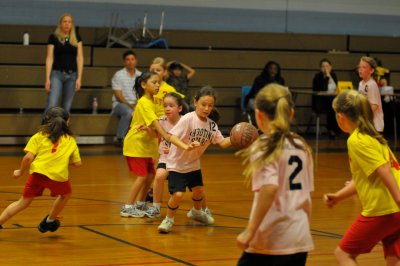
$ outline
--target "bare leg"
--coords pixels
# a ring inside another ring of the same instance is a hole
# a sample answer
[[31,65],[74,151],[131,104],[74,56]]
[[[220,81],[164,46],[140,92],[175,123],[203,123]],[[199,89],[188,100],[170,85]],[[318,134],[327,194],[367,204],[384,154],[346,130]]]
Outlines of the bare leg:
[[163,192],[164,182],[168,176],[168,172],[166,169],[160,168],[158,170],[157,168],[156,174],[153,185],[153,203],[160,203],[162,202],[162,198]]
[[337,247],[334,252],[338,265],[343,266],[357,266],[356,257],[359,255],[352,255],[345,252],[339,247]]
[[195,209],[200,210],[202,209],[202,205],[204,201],[203,197],[204,193],[203,188],[202,186],[197,186],[191,189],[193,194],[192,193],[193,204]]
[[145,177],[137,176],[137,177],[134,183],[133,184],[129,195],[128,198],[127,204],[134,204],[136,199],[146,183],[147,177]]
[[146,180],[142,189],[140,190],[138,195],[136,199],[138,201],[145,201],[146,195],[150,188],[154,178],[154,175],[149,175],[146,179]]
[[184,193],[182,192],[175,192],[170,198],[168,202],[167,217],[170,218],[174,218],[175,215],[181,201],[183,197]]
[[202,208],[203,210],[207,208],[206,195],[204,188],[203,186],[203,193],[202,200],[203,198],[202,203]]
[[19,200],[14,202],[7,206],[0,216],[0,225],[4,224],[4,223],[12,217],[26,208],[30,205],[34,198],[32,197],[24,197],[22,196]]
[[66,194],[68,195],[59,195],[54,202],[52,208],[49,213],[49,219],[53,220],[56,219],[65,206],[69,199],[71,194]]

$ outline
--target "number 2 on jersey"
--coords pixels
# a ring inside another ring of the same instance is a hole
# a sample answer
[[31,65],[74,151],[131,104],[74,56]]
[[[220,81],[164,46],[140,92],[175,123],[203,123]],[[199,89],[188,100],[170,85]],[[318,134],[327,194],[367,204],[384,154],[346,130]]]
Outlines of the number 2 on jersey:
[[302,184],[300,183],[295,183],[293,182],[296,177],[303,168],[302,165],[302,160],[297,156],[292,155],[289,159],[288,164],[291,165],[294,163],[298,164],[289,177],[289,182],[290,190],[301,190],[302,188]]

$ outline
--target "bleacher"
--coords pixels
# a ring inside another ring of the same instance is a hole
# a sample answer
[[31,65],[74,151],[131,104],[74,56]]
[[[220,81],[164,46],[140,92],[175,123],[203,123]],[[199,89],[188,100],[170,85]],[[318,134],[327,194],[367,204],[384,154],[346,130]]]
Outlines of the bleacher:
[[[311,89],[312,79],[319,68],[320,59],[326,57],[331,60],[339,80],[357,80],[354,70],[362,55],[378,56],[391,71],[391,84],[396,88],[400,87],[400,38],[334,35],[320,35],[269,33],[202,32],[184,31],[164,31],[164,37],[168,42],[170,49],[134,49],[138,57],[138,69],[147,69],[154,57],[161,56],[168,60],[176,60],[184,62],[196,69],[196,74],[190,82],[190,88],[193,92],[204,85],[212,85],[218,93],[217,105],[222,115],[220,126],[227,129],[242,119],[240,108],[240,94],[242,85],[250,85],[268,60],[280,62],[282,74],[289,88],[304,89]],[[0,132],[0,144],[22,143],[35,132],[40,122],[41,115],[46,105],[47,96],[44,90],[46,45],[47,39],[55,27],[41,26],[18,26],[2,25],[0,29],[2,33],[0,40],[0,122],[2,126]],[[122,54],[127,48],[105,48],[104,43],[107,36],[107,28],[78,28],[84,43],[84,58],[85,64],[81,91],[76,94],[73,102],[71,126],[75,134],[79,135],[82,143],[98,143],[111,142],[116,131],[117,119],[110,116],[112,91],[111,86],[111,78],[116,71],[122,67]],[[296,119],[298,128],[306,128],[311,112],[311,97],[307,95],[299,95],[296,99]],[[99,114],[91,115],[92,100],[95,96],[99,100]],[[22,46],[22,36],[25,31],[30,32],[30,46]]]

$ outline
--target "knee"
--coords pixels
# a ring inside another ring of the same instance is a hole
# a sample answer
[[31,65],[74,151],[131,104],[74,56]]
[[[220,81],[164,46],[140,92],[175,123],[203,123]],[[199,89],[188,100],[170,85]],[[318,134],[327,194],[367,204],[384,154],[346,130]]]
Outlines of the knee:
[[175,201],[181,201],[181,200],[183,197],[184,193],[182,192],[175,192],[173,195],[174,202]]
[[351,255],[345,252],[338,246],[334,251],[334,254],[336,258],[337,262],[340,262],[344,260],[351,259]]

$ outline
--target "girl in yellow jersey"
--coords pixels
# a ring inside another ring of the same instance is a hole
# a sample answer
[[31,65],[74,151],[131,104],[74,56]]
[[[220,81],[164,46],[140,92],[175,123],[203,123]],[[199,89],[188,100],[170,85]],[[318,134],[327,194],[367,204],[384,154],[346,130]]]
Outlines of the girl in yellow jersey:
[[160,134],[164,139],[185,150],[193,148],[197,143],[187,145],[177,138],[171,138],[160,125],[159,121],[159,117],[156,113],[156,106],[154,103],[154,96],[158,93],[160,85],[160,79],[157,73],[150,71],[145,71],[136,79],[135,88],[138,100],[129,130],[124,140],[123,153],[127,160],[128,166],[131,172],[135,173],[136,179],[131,189],[127,202],[122,207],[120,214],[123,217],[144,217],[147,206],[144,201],[146,193],[155,174],[154,162],[158,157],[158,138]]
[[367,97],[355,91],[348,91],[339,94],[333,101],[333,107],[336,113],[338,125],[345,132],[350,134],[347,143],[352,181],[346,186],[337,192],[324,195],[324,201],[328,207],[332,207],[340,201],[357,194],[363,207],[361,213],[346,232],[335,251],[335,255],[339,265],[356,265],[356,259],[359,254],[369,253],[378,242],[382,240],[387,265],[399,265],[400,261],[400,192],[399,188],[400,178],[400,166],[385,140],[376,130],[373,123],[373,113]]
[[171,92],[174,92],[178,94],[183,98],[185,97],[184,95],[177,92],[175,88],[165,82],[165,80],[167,77],[168,73],[166,64],[164,58],[160,57],[156,57],[150,66],[150,71],[156,72],[159,75],[160,79],[160,85],[158,93],[154,96],[154,103],[156,107],[156,113],[158,117],[165,115],[164,110],[164,102],[163,100],[166,95]]
[[42,195],[45,188],[50,189],[52,197],[57,197],[49,213],[38,226],[38,230],[43,233],[49,231],[53,232],[57,230],[60,225],[60,221],[56,218],[66,205],[71,193],[71,184],[69,180],[68,166],[71,164],[77,167],[81,166],[81,159],[77,145],[68,126],[69,120],[69,113],[61,108],[54,107],[47,110],[44,116],[43,123],[38,133],[32,136],[29,141],[24,150],[26,154],[23,158],[19,169],[15,170],[13,174],[14,178],[18,178],[24,174],[25,170],[29,168],[29,175],[21,198],[17,201],[12,203],[4,210],[0,216],[0,226],[12,217],[29,206],[35,197]]

